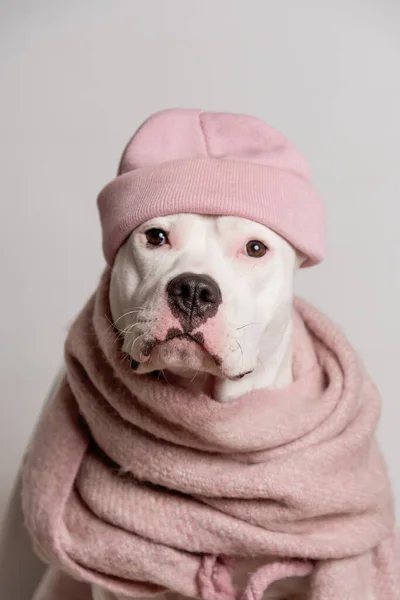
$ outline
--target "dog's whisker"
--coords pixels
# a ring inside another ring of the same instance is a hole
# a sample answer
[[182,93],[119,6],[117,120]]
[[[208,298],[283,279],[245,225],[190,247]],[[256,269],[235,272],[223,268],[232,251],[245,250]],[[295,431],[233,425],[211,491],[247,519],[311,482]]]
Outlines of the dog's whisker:
[[109,324],[109,326],[107,330],[111,332],[112,333],[114,333],[114,330],[117,329],[114,325],[112,321],[110,319],[107,314],[104,314],[105,317]]
[[131,333],[134,328],[141,325],[143,323],[137,322],[134,323],[128,326],[124,329],[120,330],[118,330],[120,334],[127,334]]
[[243,349],[239,342],[236,340],[237,345],[238,345],[241,352],[242,361],[242,365],[243,367],[244,358]]
[[164,370],[161,369],[161,372],[163,376],[167,382],[167,383],[171,384],[170,383],[168,379],[169,378],[167,378],[165,373]]
[[148,309],[145,308],[147,307],[143,307],[139,308],[139,306],[137,309],[133,309],[121,315],[112,323],[114,327],[116,327],[116,323],[123,318],[128,316],[132,314],[135,314],[143,312]]
[[142,334],[138,336],[137,336],[133,341],[131,345],[131,352],[130,352],[132,356],[133,349],[135,344],[139,339],[144,337],[145,335],[146,334]]
[[114,326],[114,325],[110,320],[107,315],[105,315],[107,320],[110,324],[107,331],[109,335],[108,338],[108,342],[112,341],[117,342],[124,338],[122,334],[126,331],[124,330],[118,329],[120,328]]
[[190,381],[189,384],[193,383],[193,382],[199,373],[199,370],[197,370],[197,371],[193,377]]
[[142,319],[140,320],[135,321],[123,329],[114,326],[114,330],[115,328],[119,334],[123,334],[130,333],[130,332],[134,327],[152,322],[148,319]]
[[108,335],[107,341],[109,342],[113,341],[116,342],[123,338],[122,337],[119,332],[115,330],[116,329],[112,327],[106,332]]
[[259,322],[252,322],[237,328],[236,330],[240,330],[249,326],[254,325],[261,325],[261,323]]

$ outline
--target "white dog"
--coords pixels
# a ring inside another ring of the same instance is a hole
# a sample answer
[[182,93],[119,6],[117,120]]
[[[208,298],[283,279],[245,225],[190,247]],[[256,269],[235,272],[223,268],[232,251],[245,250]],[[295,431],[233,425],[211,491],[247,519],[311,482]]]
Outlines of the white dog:
[[[242,218],[180,214],[149,220],[134,231],[120,249],[113,266],[110,291],[110,302],[113,321],[123,336],[123,351],[131,356],[131,367],[139,374],[153,372],[173,385],[177,383],[195,390],[207,390],[216,401],[226,402],[258,388],[287,386],[292,380],[292,307],[294,274],[304,259],[289,243],[265,226]],[[292,579],[276,583],[265,593],[268,600],[304,598],[307,580]],[[96,586],[92,588],[94,600],[114,600],[115,596]],[[243,561],[241,567],[244,582],[258,561]],[[260,564],[265,563],[266,557],[260,557]]]

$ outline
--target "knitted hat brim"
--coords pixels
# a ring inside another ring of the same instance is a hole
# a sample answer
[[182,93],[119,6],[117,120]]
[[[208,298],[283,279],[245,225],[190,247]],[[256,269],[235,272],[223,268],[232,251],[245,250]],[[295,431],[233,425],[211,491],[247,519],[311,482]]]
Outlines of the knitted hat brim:
[[130,171],[114,179],[99,193],[98,204],[103,231],[103,249],[107,261],[111,266],[119,248],[132,231],[145,222],[155,217],[183,213],[243,217],[265,225],[280,235],[306,257],[303,267],[315,265],[324,258],[324,228],[320,225],[325,222],[324,208],[315,189],[310,181],[291,171],[248,162],[208,158],[178,160]]

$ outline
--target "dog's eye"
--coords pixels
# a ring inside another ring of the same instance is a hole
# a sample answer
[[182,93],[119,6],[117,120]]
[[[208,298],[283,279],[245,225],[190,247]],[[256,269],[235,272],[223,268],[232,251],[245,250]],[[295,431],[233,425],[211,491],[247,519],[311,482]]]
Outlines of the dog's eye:
[[154,246],[161,246],[168,242],[168,237],[165,231],[161,229],[153,228],[148,230],[145,233],[148,243]]
[[257,258],[261,257],[265,255],[268,249],[262,242],[256,240],[252,240],[247,243],[246,248],[246,252],[248,256],[253,257],[257,257]]

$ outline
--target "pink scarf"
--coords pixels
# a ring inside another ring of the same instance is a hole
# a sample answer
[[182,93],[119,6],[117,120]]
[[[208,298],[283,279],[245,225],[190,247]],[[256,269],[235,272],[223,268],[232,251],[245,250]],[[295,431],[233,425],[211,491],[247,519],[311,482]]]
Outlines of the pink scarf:
[[[23,497],[25,519],[38,553],[54,567],[78,579],[130,596],[147,596],[167,589],[206,600],[232,600],[237,596],[232,583],[237,557],[276,557],[252,574],[242,594],[243,600],[259,600],[270,583],[281,578],[311,574],[311,600],[398,600],[400,565],[394,529],[393,504],[386,469],[374,436],[380,412],[379,397],[348,342],[324,316],[303,301],[295,300],[294,384],[282,390],[257,390],[225,405],[153,378],[133,374],[108,319],[109,274],[107,270],[96,293],[73,324],[66,345],[67,375],[59,390],[46,406],[25,459]],[[44,598],[54,600],[62,598],[66,575],[52,576]]]

